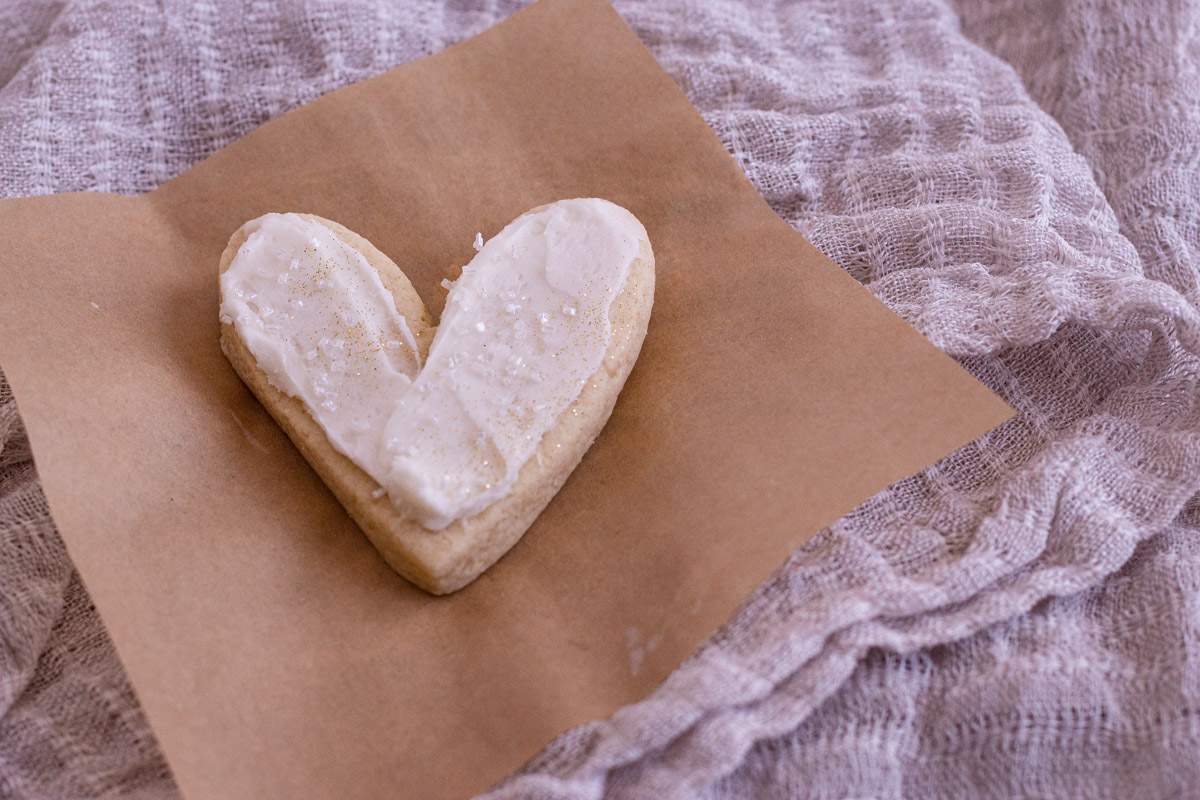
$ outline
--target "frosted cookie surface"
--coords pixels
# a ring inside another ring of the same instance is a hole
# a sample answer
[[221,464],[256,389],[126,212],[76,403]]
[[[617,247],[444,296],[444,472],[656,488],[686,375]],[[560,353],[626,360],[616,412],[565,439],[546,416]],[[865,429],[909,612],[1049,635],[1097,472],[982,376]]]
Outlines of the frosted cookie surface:
[[604,363],[615,334],[609,313],[641,252],[645,231],[631,213],[602,199],[563,200],[520,217],[483,245],[451,287],[441,321],[422,360],[431,331],[419,320],[407,320],[365,255],[316,218],[271,213],[243,226],[248,235],[221,276],[221,322],[232,325],[273,387],[301,401],[335,448],[376,481],[400,514],[433,531],[472,516],[508,495],[544,437]]

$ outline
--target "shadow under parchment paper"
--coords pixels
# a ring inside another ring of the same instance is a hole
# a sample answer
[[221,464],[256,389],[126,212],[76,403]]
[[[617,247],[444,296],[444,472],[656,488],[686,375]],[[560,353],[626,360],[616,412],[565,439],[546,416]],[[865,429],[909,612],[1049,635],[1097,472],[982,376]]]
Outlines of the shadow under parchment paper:
[[[767,206],[676,86],[609,7],[598,0],[543,0],[473,40],[330,95],[264,126],[157,190],[139,198],[78,194],[0,202],[8,246],[0,255],[0,359],[18,398],[55,520],[104,619],[185,796],[197,800],[237,797],[459,798],[485,788],[516,768],[559,732],[646,696],[801,542],[869,496],[1006,420],[1011,411],[788,227]],[[608,425],[572,477],[514,550],[470,587],[445,599],[429,597],[393,574],[227,364],[218,347],[216,268],[225,241],[246,220],[269,211],[306,211],[336,220],[367,237],[401,266],[434,312],[447,264],[466,262],[476,230],[488,237],[530,206],[574,196],[602,196],[631,209],[646,225],[658,257],[655,308],[642,354]],[[625,636],[633,629],[662,643],[633,665]]]

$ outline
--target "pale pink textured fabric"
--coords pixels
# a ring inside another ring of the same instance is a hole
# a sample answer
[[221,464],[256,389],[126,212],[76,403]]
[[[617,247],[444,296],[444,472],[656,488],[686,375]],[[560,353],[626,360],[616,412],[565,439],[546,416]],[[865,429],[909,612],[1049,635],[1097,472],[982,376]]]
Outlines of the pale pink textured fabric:
[[[960,0],[785,3],[631,0],[616,6],[686,92],[778,213],[1019,410],[1018,418],[940,463],[873,498],[797,552],[722,631],[648,700],[564,735],[524,770],[491,792],[494,798],[800,798],[1187,797],[1200,795],[1200,507],[1192,500],[1200,486],[1200,263],[1200,3],[1183,0]],[[341,0],[166,3],[22,1],[0,7],[0,195],[15,196],[84,189],[144,192],[266,120],[332,89],[432,52],[506,17],[514,3]],[[177,791],[46,511],[10,393],[0,387],[0,798],[175,797]]]

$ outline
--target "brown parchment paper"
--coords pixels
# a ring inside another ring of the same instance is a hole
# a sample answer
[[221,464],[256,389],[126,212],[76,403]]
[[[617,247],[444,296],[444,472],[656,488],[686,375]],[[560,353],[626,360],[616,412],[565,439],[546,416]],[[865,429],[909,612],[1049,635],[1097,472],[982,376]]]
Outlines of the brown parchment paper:
[[[0,360],[14,388],[56,522],[101,613],[185,795],[190,798],[460,798],[488,786],[525,761],[557,733],[645,696],[805,539],[870,495],[1006,420],[1010,410],[773,215],[687,100],[612,10],[600,0],[543,0],[469,42],[321,99],[270,123],[145,197],[78,194],[0,202]],[[601,196],[627,206],[645,223],[657,255],[657,291],[649,336],[610,422],[577,471],[516,548],[469,588],[448,598],[431,598],[394,575],[235,375],[218,349],[216,268],[226,238],[245,220],[269,211],[306,211],[334,219],[367,237],[400,264],[436,314],[447,267],[467,261],[476,230],[488,237],[531,206],[573,196]],[[633,627],[663,642],[634,669],[625,636]]]

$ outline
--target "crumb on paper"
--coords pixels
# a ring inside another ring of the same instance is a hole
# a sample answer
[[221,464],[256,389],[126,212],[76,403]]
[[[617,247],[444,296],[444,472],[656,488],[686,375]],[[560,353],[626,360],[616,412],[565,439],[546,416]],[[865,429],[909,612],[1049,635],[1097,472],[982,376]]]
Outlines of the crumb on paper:
[[99,304],[93,301],[94,302],[90,302],[90,304],[95,310],[99,310],[100,308]]
[[246,440],[252,444],[255,448],[266,453],[269,449],[251,434],[248,428],[238,415],[231,408],[230,413],[236,424]]
[[635,626],[631,626],[625,631],[626,647],[629,653],[631,675],[637,677],[646,654],[646,652],[641,645],[642,634],[639,628]]
[[379,487],[371,492],[371,497],[375,499],[379,499],[383,497],[386,493],[386,489]]
[[479,251],[483,248],[484,241],[481,232],[477,232],[474,239],[473,246],[474,250]]
[[663,642],[664,636],[661,632],[645,637],[641,629],[636,626],[631,626],[625,630],[625,643],[629,656],[631,676],[637,677],[647,655],[656,650]]

